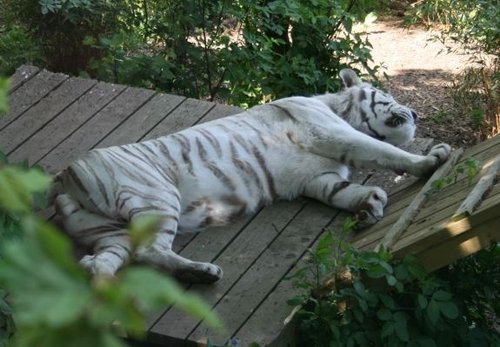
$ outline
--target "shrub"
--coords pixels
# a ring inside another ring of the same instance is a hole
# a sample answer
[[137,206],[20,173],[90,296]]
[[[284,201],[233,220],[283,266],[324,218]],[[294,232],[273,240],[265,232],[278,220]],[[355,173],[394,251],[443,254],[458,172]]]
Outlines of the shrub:
[[27,63],[40,65],[44,63],[41,54],[40,49],[31,37],[29,33],[20,26],[12,26],[4,31],[0,37],[0,76],[13,74],[16,68],[21,65]]
[[472,52],[475,56],[470,60],[471,66],[464,70],[454,83],[453,94],[457,110],[463,110],[462,115],[469,117],[472,128],[478,132],[480,140],[500,132],[500,29],[500,18],[498,14],[498,2],[491,0],[474,1],[470,0],[434,0],[419,2],[408,14],[406,18],[409,24],[423,22],[430,26],[436,23],[442,24],[440,28],[440,32],[435,38],[446,44],[451,41]]
[[[467,271],[455,270],[456,273],[443,271],[439,274],[427,274],[412,255],[396,261],[391,254],[382,249],[371,252],[355,250],[335,237],[329,232],[320,241],[317,249],[311,252],[309,263],[295,274],[294,280],[302,292],[290,304],[303,306],[298,314],[299,326],[299,345],[330,346],[449,346],[492,345],[500,344],[500,337],[491,327],[485,324],[483,316],[494,317],[489,299],[498,300],[498,277],[483,276],[485,290],[471,288],[476,279],[474,269],[482,269],[476,265]],[[460,294],[456,283],[461,283],[469,289]],[[490,258],[477,259],[482,265],[488,267]],[[493,258],[499,257],[497,249]]]
[[351,64],[373,76],[376,69],[370,65],[370,44],[352,31],[353,22],[362,17],[377,2],[370,0],[345,0],[338,2],[323,0],[308,2],[297,0],[286,1],[236,0],[209,1],[205,0],[174,1],[146,0],[140,2],[95,0],[0,0],[5,13],[2,17],[7,24],[17,24],[27,31],[39,47],[48,67],[52,70],[76,74],[83,70],[90,76],[108,81],[152,88],[198,98],[224,98],[235,104],[251,106],[268,100],[293,94],[307,95],[337,89],[337,73],[342,68]]

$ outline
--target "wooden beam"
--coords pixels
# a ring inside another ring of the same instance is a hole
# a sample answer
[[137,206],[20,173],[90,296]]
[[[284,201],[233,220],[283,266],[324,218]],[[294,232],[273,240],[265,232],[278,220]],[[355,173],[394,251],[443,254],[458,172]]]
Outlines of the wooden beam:
[[428,196],[430,191],[433,189],[432,183],[435,181],[444,177],[448,174],[459,159],[463,153],[463,149],[460,148],[452,153],[446,163],[437,169],[413,200],[397,221],[387,233],[376,248],[383,247],[386,249],[391,249],[397,241],[403,232],[407,229],[418,213],[420,208]]
[[[495,242],[500,242],[500,234],[498,231],[500,227],[500,217],[475,227],[466,232],[455,237],[451,237],[442,242],[438,243],[434,247],[426,249],[416,255],[419,260],[426,270],[431,272],[450,264],[459,259],[465,257],[489,246]],[[395,253],[395,257],[401,257],[409,253],[402,249]]]
[[500,169],[500,155],[498,155],[482,167],[481,177],[473,189],[469,194],[455,213],[452,218],[458,217],[462,215],[471,215],[480,203],[484,196],[487,191],[490,190],[494,183],[497,176],[497,174]]

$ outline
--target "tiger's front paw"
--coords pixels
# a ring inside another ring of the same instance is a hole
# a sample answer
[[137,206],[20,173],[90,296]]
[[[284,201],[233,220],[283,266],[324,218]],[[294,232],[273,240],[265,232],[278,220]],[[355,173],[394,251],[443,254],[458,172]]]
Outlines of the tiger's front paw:
[[355,215],[356,221],[357,222],[356,227],[358,229],[362,229],[370,226],[376,223],[382,219],[383,215],[384,208],[387,203],[387,195],[385,191],[380,188],[376,187],[367,187],[368,189],[367,195],[360,205],[360,209],[358,211]]
[[425,161],[423,167],[422,165],[421,171],[419,176],[428,176],[432,174],[435,170],[447,160],[451,152],[451,148],[448,144],[440,143],[440,144],[433,146],[429,152],[425,157]]

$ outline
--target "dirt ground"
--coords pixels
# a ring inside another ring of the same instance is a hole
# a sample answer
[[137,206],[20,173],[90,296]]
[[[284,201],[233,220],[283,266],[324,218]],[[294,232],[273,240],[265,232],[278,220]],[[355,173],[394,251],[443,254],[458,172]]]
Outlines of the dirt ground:
[[434,138],[438,141],[446,142],[455,147],[465,147],[474,144],[477,139],[470,127],[468,117],[457,117],[450,119],[449,112],[454,106],[453,99],[450,94],[450,89],[456,77],[466,66],[470,64],[468,55],[459,50],[448,54],[446,47],[442,43],[430,40],[435,33],[427,31],[423,28],[404,29],[399,19],[381,19],[371,24],[365,29],[369,40],[373,47],[372,54],[375,64],[382,66],[381,71],[386,73],[389,77],[388,81],[382,80],[383,84],[399,102],[406,104],[415,109],[419,116],[417,136]]

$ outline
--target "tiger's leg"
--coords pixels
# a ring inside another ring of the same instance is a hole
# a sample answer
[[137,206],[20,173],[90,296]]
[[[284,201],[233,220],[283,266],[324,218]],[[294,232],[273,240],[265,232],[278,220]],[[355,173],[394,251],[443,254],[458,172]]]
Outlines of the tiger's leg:
[[331,206],[344,210],[355,213],[358,221],[357,227],[363,228],[376,223],[383,217],[383,210],[387,203],[387,194],[383,189],[373,186],[365,186],[347,181],[342,177],[334,172],[330,172],[315,177],[305,185],[304,195],[318,200]]
[[134,255],[136,260],[142,262],[154,265],[158,267],[183,281],[193,283],[212,283],[222,278],[222,270],[216,265],[209,263],[192,261],[177,254],[172,250],[172,246],[177,230],[180,211],[180,200],[178,191],[173,186],[171,191],[155,191],[155,199],[161,198],[164,202],[160,204],[156,201],[150,201],[136,196],[127,198],[122,211],[124,217],[132,221],[146,215],[156,215],[161,219],[153,241],[149,244],[139,246]]
[[314,127],[314,137],[309,139],[304,139],[304,146],[311,152],[326,158],[331,158],[343,164],[359,168],[381,168],[394,171],[401,174],[405,172],[419,177],[429,175],[439,166],[446,161],[451,151],[451,147],[443,143],[433,146],[427,155],[419,155],[410,153],[388,143],[378,140],[358,131],[357,130],[333,125],[334,126]]
[[56,208],[58,213],[62,218],[64,228],[68,234],[84,246],[93,248],[94,254],[85,256],[80,260],[80,264],[90,273],[94,275],[106,275],[111,276],[130,259],[131,248],[130,239],[127,231],[122,224],[106,217],[89,212],[81,208],[78,203],[65,193],[56,197]]

